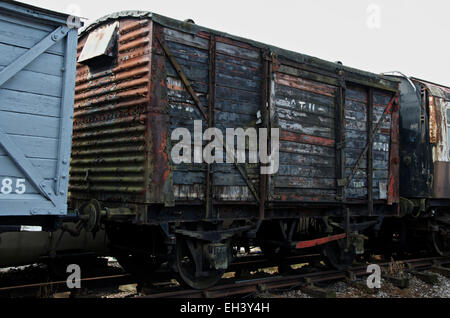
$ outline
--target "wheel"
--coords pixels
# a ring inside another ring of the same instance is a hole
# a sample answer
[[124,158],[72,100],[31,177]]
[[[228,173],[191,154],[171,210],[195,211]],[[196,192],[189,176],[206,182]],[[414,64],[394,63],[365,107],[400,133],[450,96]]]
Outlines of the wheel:
[[450,249],[449,251],[450,244],[449,239],[446,233],[436,232],[432,232],[429,236],[429,240],[432,250],[439,255],[444,257],[446,256],[450,256]]
[[121,254],[116,256],[117,260],[124,270],[142,282],[151,283],[153,279],[155,271],[161,266],[161,262],[159,262],[146,255],[137,255]]
[[336,241],[325,244],[322,248],[322,252],[325,257],[325,262],[330,266],[338,270],[344,270],[351,267],[356,256],[355,250],[353,245],[351,245],[348,251],[345,251],[345,245],[346,243],[344,239],[340,241]]
[[184,285],[191,288],[200,290],[209,288],[217,284],[223,275],[224,270],[206,269],[205,270],[203,248],[204,244],[196,240],[181,238],[177,238],[175,263],[179,278],[179,282]]

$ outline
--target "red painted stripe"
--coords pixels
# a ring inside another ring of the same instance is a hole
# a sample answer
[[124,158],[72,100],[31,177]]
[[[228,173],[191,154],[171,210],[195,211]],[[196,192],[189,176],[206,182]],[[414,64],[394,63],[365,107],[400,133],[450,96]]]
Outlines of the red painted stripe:
[[311,144],[329,147],[334,147],[335,145],[335,140],[321,137],[307,135],[299,134],[283,130],[281,133],[280,140],[295,142]]
[[346,233],[344,233],[342,234],[336,235],[318,239],[307,241],[303,241],[296,244],[296,248],[299,249],[312,247],[325,244],[330,242],[340,240],[345,238],[346,237]]

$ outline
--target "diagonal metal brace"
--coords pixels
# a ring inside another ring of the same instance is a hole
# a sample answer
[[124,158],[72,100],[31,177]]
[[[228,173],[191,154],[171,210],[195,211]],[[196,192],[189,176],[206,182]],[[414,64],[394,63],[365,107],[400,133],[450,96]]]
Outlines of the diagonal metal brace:
[[32,62],[39,56],[46,51],[56,43],[63,39],[69,32],[69,28],[65,26],[61,26],[51,33],[21,56],[14,61],[1,71],[0,72],[0,86],[1,86],[10,79]]
[[[387,114],[392,110],[393,106],[398,104],[398,97],[396,94],[391,100],[388,105],[385,109],[381,117],[372,132],[372,139],[373,141],[375,135],[381,126],[382,122],[383,122],[386,115]],[[347,178],[346,187],[348,187],[361,163],[368,150],[373,144],[368,142],[365,147],[359,158],[352,171],[349,177]]]
[[[184,84],[195,103],[197,107],[200,111],[205,119],[208,120],[208,117],[205,109],[192,87],[189,81],[171,52],[165,41],[155,34],[155,36],[163,49],[169,60]],[[225,144],[223,138],[218,138],[227,155],[228,156],[233,159],[233,163],[251,191],[257,202],[260,202],[260,199],[256,190],[254,186],[249,179],[245,168],[240,165],[237,161],[234,155],[232,155],[231,150],[228,149]]]
[[46,192],[45,180],[37,170],[30,162],[19,148],[0,127],[0,146],[2,146],[11,159],[16,165],[24,174],[29,182],[46,198],[53,203],[54,206],[56,206],[56,200],[52,196],[49,186]]
[[202,104],[197,95],[193,89],[188,79],[182,70],[180,66],[176,60],[171,52],[171,51],[163,39],[162,39],[157,35],[155,35],[157,39],[175,70],[180,77],[186,88],[193,99],[198,109],[199,109],[203,116],[206,120],[208,119],[205,108]]

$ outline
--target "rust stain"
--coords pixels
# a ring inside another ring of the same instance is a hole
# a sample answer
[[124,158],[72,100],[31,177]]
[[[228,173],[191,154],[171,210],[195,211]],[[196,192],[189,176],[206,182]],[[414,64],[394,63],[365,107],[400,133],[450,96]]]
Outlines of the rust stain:
[[399,184],[400,154],[399,149],[399,100],[396,96],[393,107],[391,107],[391,138],[389,164],[389,172],[388,197],[388,204],[391,205],[400,203]]

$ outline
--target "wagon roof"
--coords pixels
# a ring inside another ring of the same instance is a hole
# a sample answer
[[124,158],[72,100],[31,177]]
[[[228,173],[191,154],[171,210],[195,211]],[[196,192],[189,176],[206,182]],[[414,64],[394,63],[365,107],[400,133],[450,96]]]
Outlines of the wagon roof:
[[413,81],[418,82],[425,86],[428,90],[432,96],[439,97],[447,100],[450,101],[450,87],[445,86],[421,79],[415,78],[411,78]]
[[372,85],[393,91],[397,91],[397,79],[353,68],[314,57],[255,41],[208,28],[174,19],[147,11],[138,11],[132,10],[118,12],[107,15],[97,20],[88,26],[80,33],[80,37],[91,31],[101,25],[111,21],[123,18],[133,18],[150,19],[157,23],[169,28],[187,33],[196,34],[201,31],[206,32],[225,37],[249,44],[255,47],[262,48],[267,48],[279,56],[297,63],[310,65],[333,72],[340,69],[344,70],[348,76],[349,74],[356,78],[360,78],[364,84]]
[[71,15],[42,8],[27,4],[17,1],[8,1],[6,2],[0,1],[0,7],[4,9],[16,12],[20,14],[36,18],[40,18],[60,23],[66,23],[68,19]]

